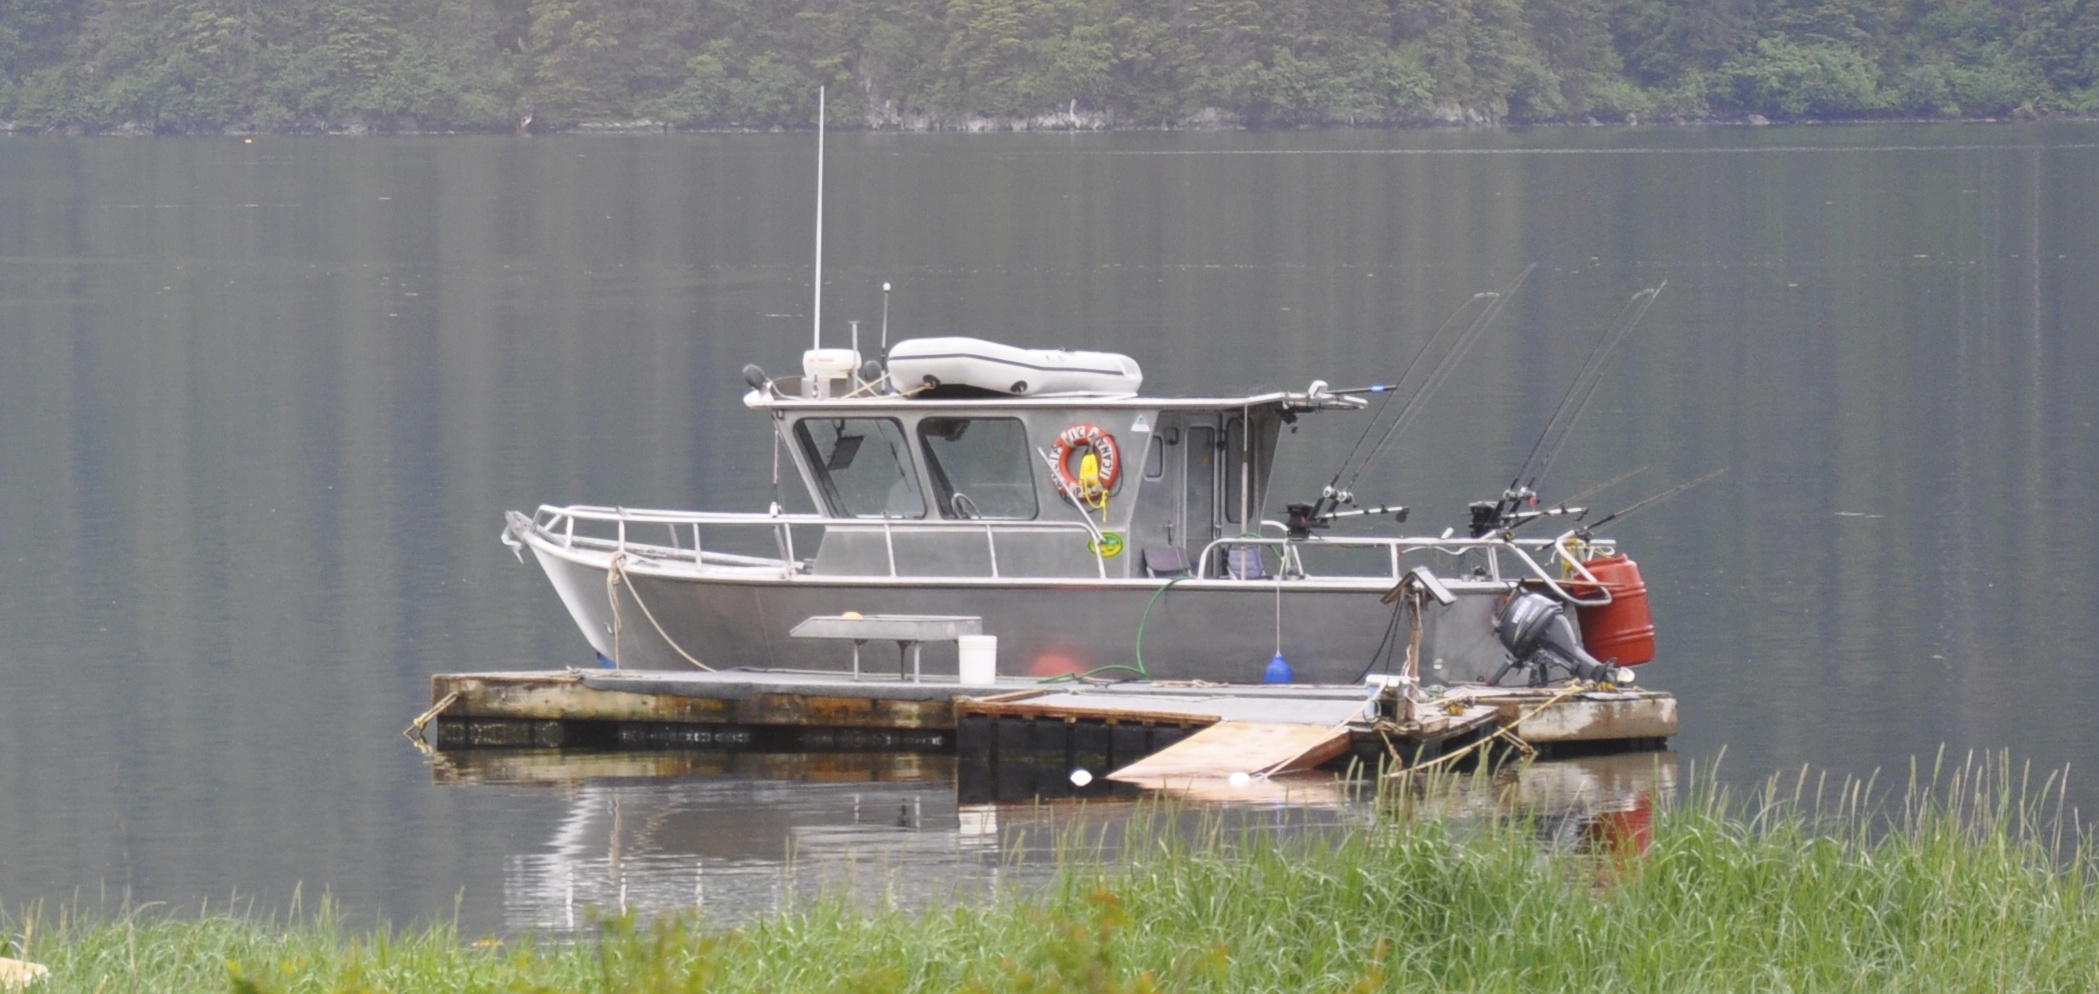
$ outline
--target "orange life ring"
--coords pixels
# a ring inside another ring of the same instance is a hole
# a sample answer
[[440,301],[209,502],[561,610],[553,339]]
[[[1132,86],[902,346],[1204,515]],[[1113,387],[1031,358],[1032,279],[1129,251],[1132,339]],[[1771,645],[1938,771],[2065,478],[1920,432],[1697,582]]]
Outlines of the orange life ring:
[[[1120,466],[1119,448],[1113,437],[1096,425],[1078,424],[1065,429],[1056,439],[1054,450],[1056,469],[1065,487],[1074,494],[1088,498],[1105,494],[1113,488],[1119,476]],[[1092,452],[1099,463],[1096,478],[1090,481],[1075,475],[1070,466],[1070,458],[1083,449]]]

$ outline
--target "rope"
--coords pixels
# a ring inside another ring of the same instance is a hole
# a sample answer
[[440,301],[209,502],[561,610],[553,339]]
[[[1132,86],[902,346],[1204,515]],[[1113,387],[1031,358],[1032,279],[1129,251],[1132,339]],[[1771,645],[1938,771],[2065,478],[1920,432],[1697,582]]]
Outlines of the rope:
[[[616,553],[608,565],[607,580],[607,591],[613,614],[614,667],[619,668],[619,652],[621,625],[617,587],[626,574],[627,553]],[[661,639],[691,665],[703,671],[714,672],[712,668],[684,650],[665,630],[639,595],[638,590],[628,579],[629,593]]]
[[622,624],[617,588],[627,556],[625,552],[618,552],[610,560],[606,577],[606,592],[612,615],[612,661],[615,669],[620,667]]
[[1448,763],[1479,750],[1491,741],[1500,740],[1511,743],[1528,755],[1535,755],[1536,748],[1513,735],[1514,730],[1526,721],[1548,708],[1576,694],[1584,692],[1591,688],[1576,682],[1526,713],[1488,735],[1456,751],[1406,769],[1398,770],[1389,775],[1396,777],[1407,775]]
[[406,737],[412,740],[420,740],[424,727],[460,698],[460,692],[456,690],[450,692],[431,707],[416,717],[402,733]]

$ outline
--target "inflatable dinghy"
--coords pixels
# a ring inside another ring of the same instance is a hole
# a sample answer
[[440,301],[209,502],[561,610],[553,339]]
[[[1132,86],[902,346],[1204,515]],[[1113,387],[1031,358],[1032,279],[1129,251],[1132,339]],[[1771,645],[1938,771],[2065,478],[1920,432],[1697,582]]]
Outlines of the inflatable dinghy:
[[966,388],[1013,396],[1129,396],[1137,394],[1143,378],[1138,362],[1125,355],[1100,352],[1023,349],[969,337],[942,337],[899,341],[889,352],[887,371],[896,390],[907,391],[923,388]]

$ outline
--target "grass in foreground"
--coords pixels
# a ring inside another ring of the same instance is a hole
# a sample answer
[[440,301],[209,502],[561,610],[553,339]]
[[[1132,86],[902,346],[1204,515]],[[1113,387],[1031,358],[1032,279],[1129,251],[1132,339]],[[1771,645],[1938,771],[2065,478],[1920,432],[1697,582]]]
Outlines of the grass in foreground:
[[449,929],[350,931],[326,911],[289,927],[248,918],[135,915],[91,922],[16,917],[0,922],[1,955],[27,955],[53,968],[38,994],[205,991],[304,992],[395,991],[1448,991],[2088,991],[2099,989],[2099,916],[2091,851],[2061,832],[2060,785],[2052,778],[2030,793],[2003,763],[1917,774],[1901,802],[1878,809],[1871,784],[1848,784],[1826,798],[1807,774],[1740,803],[1712,790],[1658,812],[1646,854],[1550,852],[1521,821],[1485,825],[1403,815],[1321,840],[1216,831],[1192,843],[1166,835],[1111,864],[1072,848],[1053,887],[1034,895],[918,913],[864,911],[840,900],[733,931],[710,931],[693,921],[611,922],[590,942],[475,944]]

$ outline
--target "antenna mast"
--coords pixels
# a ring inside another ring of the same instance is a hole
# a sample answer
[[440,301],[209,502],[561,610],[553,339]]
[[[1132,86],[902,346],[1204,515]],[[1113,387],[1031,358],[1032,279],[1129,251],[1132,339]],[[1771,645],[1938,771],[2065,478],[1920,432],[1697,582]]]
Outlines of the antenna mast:
[[816,196],[815,238],[812,321],[813,327],[813,349],[821,349],[821,324],[824,166],[825,95],[824,88],[819,86],[818,149]]

